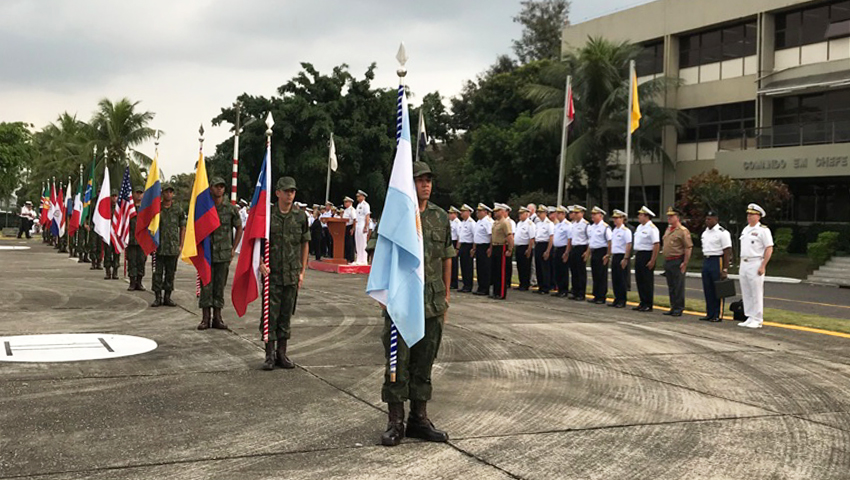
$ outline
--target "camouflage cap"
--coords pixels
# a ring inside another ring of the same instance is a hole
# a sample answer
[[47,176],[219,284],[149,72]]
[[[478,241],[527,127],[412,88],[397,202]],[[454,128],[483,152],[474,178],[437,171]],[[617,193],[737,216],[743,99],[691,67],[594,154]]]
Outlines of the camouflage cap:
[[415,178],[424,175],[433,175],[432,171],[427,163],[421,161],[413,162],[413,177]]
[[285,176],[280,178],[277,182],[276,186],[276,190],[280,191],[291,190],[297,190],[295,178],[289,176]]
[[137,193],[142,193],[145,191],[145,187],[142,185],[136,185],[134,189],[134,192]]
[[162,186],[161,190],[164,191],[170,190],[173,191],[175,190],[172,184],[170,183],[164,183]]
[[119,194],[119,189],[115,188],[114,188],[112,189],[111,190],[111,196],[118,196]]
[[222,177],[216,176],[211,178],[210,186],[225,185],[226,187],[226,183]]

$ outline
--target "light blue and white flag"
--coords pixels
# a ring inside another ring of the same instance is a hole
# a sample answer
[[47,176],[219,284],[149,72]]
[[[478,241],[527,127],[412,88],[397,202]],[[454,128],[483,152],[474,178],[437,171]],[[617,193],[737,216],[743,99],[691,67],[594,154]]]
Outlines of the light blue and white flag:
[[398,144],[378,232],[378,237],[366,290],[367,294],[385,306],[393,322],[407,345],[412,346],[424,337],[424,262],[423,241],[418,202],[413,175],[413,162],[408,109],[403,86],[399,86],[397,131]]

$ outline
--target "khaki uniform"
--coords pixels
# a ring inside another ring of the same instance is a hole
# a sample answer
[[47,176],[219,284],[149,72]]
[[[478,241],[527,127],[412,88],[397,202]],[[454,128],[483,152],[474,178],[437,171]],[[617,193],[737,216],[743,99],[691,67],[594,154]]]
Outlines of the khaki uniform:
[[[289,339],[291,335],[290,321],[295,308],[299,279],[303,265],[301,256],[303,245],[312,239],[305,212],[298,207],[294,207],[287,213],[282,213],[276,204],[271,206],[269,257],[269,342]],[[261,337],[263,332],[262,318],[259,325]]]
[[494,222],[492,229],[492,238],[491,243],[492,249],[490,258],[491,264],[490,268],[492,281],[492,296],[501,299],[505,299],[511,282],[509,265],[510,259],[506,254],[508,244],[508,236],[512,234],[512,225],[508,219],[503,219]]
[[426,401],[430,399],[432,390],[431,381],[431,370],[441,342],[444,315],[448,308],[445,298],[447,288],[443,280],[443,260],[455,257],[455,251],[451,239],[451,228],[447,213],[439,207],[430,202],[420,216],[423,234],[425,287],[424,286],[425,328],[424,337],[410,349],[399,335],[397,353],[397,375],[396,382],[391,382],[389,364],[391,319],[384,309],[385,326],[382,337],[387,361],[384,384],[382,390],[382,401],[389,403],[401,403],[407,400]]
[[685,307],[685,280],[686,276],[681,271],[681,266],[684,261],[684,257],[686,250],[691,249],[693,245],[690,233],[688,229],[682,225],[677,228],[668,228],[663,237],[663,252],[665,259],[665,275],[669,291],[671,311],[682,312]]
[[234,230],[241,226],[241,220],[237,208],[225,199],[215,207],[220,221],[220,226],[210,235],[211,243],[211,282],[202,287],[199,302],[200,308],[224,308],[224,291],[227,281],[229,266],[232,259],[233,240]]

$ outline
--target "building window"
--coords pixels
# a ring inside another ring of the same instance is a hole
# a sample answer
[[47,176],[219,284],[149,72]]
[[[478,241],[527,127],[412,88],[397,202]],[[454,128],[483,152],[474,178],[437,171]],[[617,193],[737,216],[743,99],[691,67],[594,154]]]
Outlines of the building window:
[[755,102],[751,101],[691,109],[681,111],[684,117],[685,127],[679,139],[679,143],[687,143],[707,141],[716,141],[720,138],[726,139],[740,136],[745,129],[751,129],[755,127]]
[[825,179],[783,179],[787,183],[792,196],[792,205],[790,211],[791,220],[801,222],[850,222],[850,177],[836,177]]
[[757,42],[757,33],[756,22],[741,23],[680,37],[680,68],[685,68],[755,55]]
[[823,3],[808,8],[777,14],[775,18],[776,31],[775,35],[776,49],[782,49],[823,42],[829,39],[850,36],[850,0],[842,0],[837,2]]
[[[636,212],[641,205],[645,205],[651,210],[655,212],[661,212],[661,190],[659,186],[645,186],[646,198],[645,203],[643,192],[641,185],[632,184],[629,192],[631,212],[628,212],[630,217],[636,217]],[[624,208],[625,202],[625,187],[612,187],[608,189],[609,201],[611,208]]]
[[850,142],[850,89],[810,94],[775,98],[773,104],[773,146],[796,145],[806,145],[826,143],[839,143]]
[[641,52],[636,59],[636,72],[638,76],[646,76],[660,74],[664,72],[664,43],[662,39],[660,41],[644,44]]

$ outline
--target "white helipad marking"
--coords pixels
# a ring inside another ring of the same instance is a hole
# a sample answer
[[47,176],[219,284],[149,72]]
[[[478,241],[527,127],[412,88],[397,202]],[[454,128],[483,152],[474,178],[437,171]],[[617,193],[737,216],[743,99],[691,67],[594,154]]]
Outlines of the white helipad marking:
[[32,247],[26,246],[0,246],[0,250],[27,250],[31,248]]
[[158,346],[154,340],[132,336],[88,333],[86,334],[55,334],[35,335],[0,337],[0,362],[67,362],[116,358],[141,354],[154,350]]

